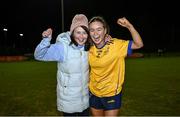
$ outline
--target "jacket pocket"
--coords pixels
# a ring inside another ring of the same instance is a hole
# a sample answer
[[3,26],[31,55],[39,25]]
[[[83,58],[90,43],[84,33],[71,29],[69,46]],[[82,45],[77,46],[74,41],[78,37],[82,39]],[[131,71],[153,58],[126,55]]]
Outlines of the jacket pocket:
[[67,83],[67,86],[72,87],[81,87],[82,85],[82,78],[80,74],[78,73],[79,74],[75,74],[69,75]]

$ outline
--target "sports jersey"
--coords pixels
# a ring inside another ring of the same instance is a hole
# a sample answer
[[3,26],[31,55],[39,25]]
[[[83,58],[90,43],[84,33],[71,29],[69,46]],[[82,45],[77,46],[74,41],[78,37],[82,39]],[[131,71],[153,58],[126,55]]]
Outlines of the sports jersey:
[[131,48],[132,41],[122,40],[115,38],[113,38],[108,41],[107,41],[105,46],[103,48],[99,49],[94,46],[91,47],[89,53],[90,74],[90,79],[89,86],[91,93],[99,97],[106,97],[113,96],[120,93],[122,89],[122,85],[124,81],[125,69],[125,57],[127,56],[128,52],[131,53]]

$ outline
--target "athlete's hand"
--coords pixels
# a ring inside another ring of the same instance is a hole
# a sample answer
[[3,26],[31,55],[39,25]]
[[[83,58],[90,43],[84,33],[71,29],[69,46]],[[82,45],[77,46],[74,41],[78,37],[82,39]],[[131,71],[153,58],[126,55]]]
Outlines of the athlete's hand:
[[124,16],[123,18],[119,18],[117,21],[118,24],[124,27],[128,28],[132,27],[132,25]]

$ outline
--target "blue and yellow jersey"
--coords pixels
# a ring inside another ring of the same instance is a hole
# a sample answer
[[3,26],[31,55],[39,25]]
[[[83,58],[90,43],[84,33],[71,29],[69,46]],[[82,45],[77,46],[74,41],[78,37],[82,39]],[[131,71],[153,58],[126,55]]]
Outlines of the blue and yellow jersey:
[[90,69],[90,79],[89,86],[91,93],[99,97],[106,97],[113,96],[120,93],[122,89],[122,85],[124,81],[125,69],[125,57],[126,57],[129,50],[131,50],[130,48],[131,44],[130,41],[122,40],[114,38],[113,38],[109,40],[103,48],[99,49],[98,49],[94,46],[93,45],[89,51],[89,63],[91,68]]

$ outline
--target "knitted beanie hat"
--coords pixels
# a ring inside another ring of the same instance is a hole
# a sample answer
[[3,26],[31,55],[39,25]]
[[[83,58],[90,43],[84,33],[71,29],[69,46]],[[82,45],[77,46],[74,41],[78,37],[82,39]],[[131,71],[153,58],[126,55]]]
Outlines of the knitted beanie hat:
[[88,21],[87,17],[83,14],[78,14],[76,15],[75,15],[72,21],[72,23],[70,27],[70,32],[72,35],[73,30],[78,27],[80,26],[84,26],[88,28]]

